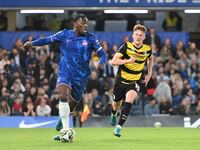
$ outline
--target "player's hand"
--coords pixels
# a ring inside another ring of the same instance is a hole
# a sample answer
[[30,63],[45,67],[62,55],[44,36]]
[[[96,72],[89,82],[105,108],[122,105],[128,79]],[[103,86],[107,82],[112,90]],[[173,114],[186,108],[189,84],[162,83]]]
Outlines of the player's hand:
[[29,48],[33,47],[32,42],[28,41],[24,43],[23,47],[25,48]]
[[102,70],[104,67],[104,65],[100,64],[98,64],[97,66],[97,70],[98,69]]
[[150,75],[146,75],[144,80],[142,81],[145,85],[146,87],[151,77]]
[[127,63],[134,63],[138,56],[137,52],[134,57],[129,58]]

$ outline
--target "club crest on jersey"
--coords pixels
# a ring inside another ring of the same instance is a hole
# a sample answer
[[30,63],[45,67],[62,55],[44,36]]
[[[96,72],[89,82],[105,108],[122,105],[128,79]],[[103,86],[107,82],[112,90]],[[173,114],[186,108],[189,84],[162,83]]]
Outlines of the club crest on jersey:
[[71,39],[67,39],[66,42],[68,43],[72,41]]
[[87,46],[88,44],[87,40],[83,40],[82,44],[83,46]]

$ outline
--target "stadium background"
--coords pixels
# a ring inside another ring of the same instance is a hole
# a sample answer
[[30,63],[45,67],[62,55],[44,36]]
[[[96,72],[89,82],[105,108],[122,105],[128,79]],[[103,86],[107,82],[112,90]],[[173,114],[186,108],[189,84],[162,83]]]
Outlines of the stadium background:
[[[91,113],[89,117],[92,121],[84,122],[82,126],[95,126],[97,121],[99,126],[104,126],[108,121],[111,107],[113,82],[116,72],[116,68],[110,65],[110,61],[118,48],[123,42],[131,40],[131,31],[134,24],[139,23],[146,25],[148,29],[155,30],[155,34],[147,33],[147,38],[145,42],[151,45],[155,59],[154,72],[147,88],[142,91],[141,95],[132,107],[131,114],[133,121],[135,116],[147,121],[150,117],[150,122],[146,124],[142,121],[138,124],[132,121],[127,126],[153,126],[155,117],[169,120],[162,125],[167,126],[184,126],[184,117],[188,116],[192,118],[191,124],[197,120],[200,113],[200,44],[199,40],[200,36],[200,15],[198,13],[187,13],[186,9],[199,11],[200,1],[196,0],[168,0],[164,1],[158,0],[148,0],[144,1],[136,0],[79,0],[67,1],[61,0],[57,1],[47,0],[42,0],[39,2],[32,0],[27,1],[23,0],[12,1],[0,0],[0,87],[0,116],[19,116],[17,117],[0,117],[0,127],[19,127],[23,120],[29,123],[35,123],[44,121],[44,117],[30,117],[33,116],[45,116],[45,121],[50,123],[47,125],[42,125],[39,127],[54,127],[56,118],[48,116],[58,116],[58,96],[55,87],[56,76],[59,58],[59,52],[58,45],[54,44],[49,46],[44,46],[33,49],[24,49],[22,46],[25,41],[52,34],[64,28],[70,28],[70,16],[77,13],[83,13],[87,15],[89,19],[89,31],[94,32],[100,40],[109,58],[103,72],[99,72],[94,68],[94,64],[99,60],[95,53],[90,64],[91,70],[91,76],[85,94],[83,95],[84,103],[88,105]],[[46,10],[61,10],[62,14],[56,13],[23,13],[22,9],[27,10],[39,9]],[[136,13],[126,13],[108,14],[104,10],[123,10],[136,10]],[[45,108],[48,113],[42,113],[36,108],[46,102]],[[75,113],[73,119],[77,120],[75,126],[79,126],[78,119],[82,111]],[[151,96],[155,96],[155,101],[148,101]],[[28,110],[33,108],[33,114],[27,114]],[[139,11],[148,9],[148,13]],[[9,122],[16,122],[16,125],[12,124]],[[172,17],[171,21],[169,16]]]

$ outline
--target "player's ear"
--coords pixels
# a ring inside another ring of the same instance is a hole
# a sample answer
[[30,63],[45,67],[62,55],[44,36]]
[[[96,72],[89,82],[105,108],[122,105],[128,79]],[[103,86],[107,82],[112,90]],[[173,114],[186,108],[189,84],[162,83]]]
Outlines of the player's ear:
[[74,22],[73,27],[76,28],[77,28],[77,22]]
[[146,38],[146,35],[145,34],[143,40],[147,39]]

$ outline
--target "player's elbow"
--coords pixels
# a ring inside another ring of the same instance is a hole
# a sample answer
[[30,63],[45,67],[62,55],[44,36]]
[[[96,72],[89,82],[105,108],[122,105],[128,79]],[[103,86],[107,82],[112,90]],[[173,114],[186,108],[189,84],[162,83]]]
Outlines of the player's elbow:
[[116,66],[117,64],[114,58],[113,60],[112,58],[111,63],[111,64]]

